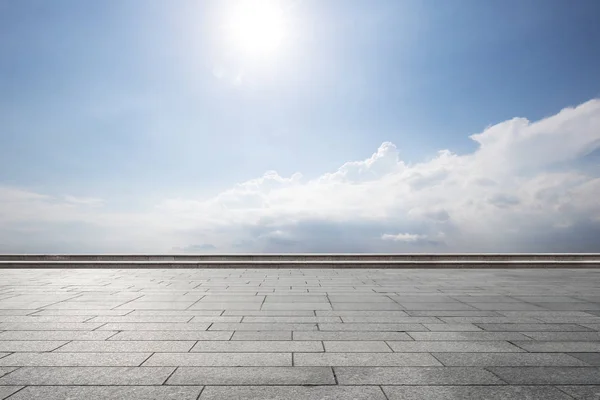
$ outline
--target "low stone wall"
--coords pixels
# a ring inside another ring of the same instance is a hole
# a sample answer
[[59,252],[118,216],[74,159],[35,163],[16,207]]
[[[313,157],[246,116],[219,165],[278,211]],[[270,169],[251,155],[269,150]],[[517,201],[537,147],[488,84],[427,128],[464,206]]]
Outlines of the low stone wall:
[[139,254],[107,255],[28,255],[18,254],[0,255],[0,268],[595,268],[600,267],[600,253],[562,254],[545,254],[257,254],[143,255]]

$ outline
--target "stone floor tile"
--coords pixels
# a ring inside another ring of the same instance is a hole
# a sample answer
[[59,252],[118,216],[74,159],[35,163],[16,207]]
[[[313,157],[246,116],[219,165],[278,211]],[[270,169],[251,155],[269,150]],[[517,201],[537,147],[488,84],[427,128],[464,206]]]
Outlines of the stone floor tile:
[[548,323],[526,324],[515,323],[497,324],[480,323],[476,325],[487,331],[510,331],[525,332],[529,331],[540,332],[546,331],[563,332],[571,332],[592,331],[592,329],[582,326],[574,324],[552,324]]
[[293,356],[295,366],[417,366],[421,367],[432,366],[441,366],[443,365],[428,353],[333,353],[329,352],[327,353],[295,353]]
[[587,364],[593,366],[600,366],[600,352],[596,352],[592,353],[569,353],[569,355],[581,360]]
[[514,344],[530,352],[600,352],[600,342],[580,341],[513,341]]
[[66,352],[71,353],[76,352],[85,353],[87,352],[92,353],[107,352],[111,353],[118,352],[141,352],[145,353],[150,352],[188,352],[196,342],[192,341],[147,341],[72,341],[56,350],[59,352]]
[[596,385],[600,384],[600,368],[596,367],[490,367],[489,370],[501,379],[510,384],[523,385],[536,385],[540,384],[555,385],[571,385],[575,384],[586,385]]
[[200,340],[204,341],[209,340],[230,340],[233,334],[231,331],[194,331],[190,330],[188,331],[123,331],[116,334],[108,339],[110,341],[195,341]]
[[382,331],[380,332],[389,331],[397,332],[404,331],[428,331],[422,324],[416,324],[372,323],[341,323],[339,324],[319,324],[319,330],[322,331]]
[[307,399],[316,400],[387,400],[380,388],[376,386],[287,386],[283,387],[279,386],[207,386],[204,390],[199,400],[220,400],[225,399],[248,400],[279,400],[283,399],[292,400],[303,400]]
[[592,385],[590,386],[559,386],[558,388],[569,395],[573,398],[579,400],[596,400],[600,399],[600,385]]
[[278,323],[215,323],[210,326],[209,331],[216,331],[222,330],[231,331],[304,331],[312,331],[317,330],[317,324],[300,324]]
[[54,341],[50,340],[46,341],[28,341],[0,341],[0,352],[36,352],[51,351],[56,349],[62,346],[68,342],[66,341]]
[[431,354],[438,359],[444,366],[461,367],[477,367],[500,366],[586,366],[586,364],[580,360],[569,355],[560,353],[547,354],[541,353],[470,353],[439,353],[435,352]]
[[281,366],[292,366],[292,353],[245,353],[241,352],[233,353],[229,353],[154,353],[144,364],[144,366],[173,366],[177,367],[182,366],[233,367]]
[[140,366],[152,353],[64,353],[52,352],[50,353],[15,353],[0,359],[0,366],[31,366],[35,367],[54,366],[119,366]]
[[116,331],[5,331],[0,333],[0,341],[49,341],[47,340],[56,341],[87,340],[105,340],[117,333]]
[[189,384],[202,385],[328,385],[334,385],[336,382],[331,368],[327,367],[180,367],[175,372],[168,380],[166,384],[181,385]]
[[342,352],[346,353],[355,352],[366,352],[371,353],[392,352],[391,348],[383,341],[369,341],[365,340],[363,341],[324,341],[323,343],[326,352]]
[[437,341],[501,341],[524,340],[530,340],[530,338],[521,333],[515,332],[484,332],[480,331],[478,332],[407,332],[414,340]]
[[0,378],[0,385],[23,385],[27,386],[36,385],[161,385],[171,375],[175,368],[171,367],[23,367]]
[[106,323],[99,328],[99,330],[124,331],[176,331],[183,331],[187,330],[192,331],[205,331],[212,324],[208,323]]
[[277,352],[323,352],[324,350],[320,341],[294,341],[290,340],[284,341],[241,341],[199,341],[191,350],[191,352],[218,352],[222,353],[231,352],[266,352],[270,353]]
[[[292,331],[235,331],[231,339],[232,340],[237,340],[244,341],[246,340],[255,341],[259,340],[264,341],[271,341],[292,340]],[[214,332],[220,332],[219,330]]]
[[440,399],[473,400],[534,400],[538,399],[551,400],[568,400],[570,397],[556,388],[552,387],[500,386],[384,386],[383,388],[388,400],[436,400]]
[[74,331],[76,330],[91,331],[98,328],[104,324],[100,323],[76,323],[58,322],[52,323],[18,322],[16,323],[0,323],[0,330],[5,331],[29,331],[40,330],[44,331],[61,330]]
[[340,385],[482,385],[503,384],[504,382],[499,379],[493,374],[481,368],[443,367],[334,367],[337,378]]
[[5,399],[7,398],[14,393],[17,392],[23,388],[22,386],[0,386],[0,399]]
[[505,353],[510,352],[525,352],[522,349],[506,341],[411,341],[387,341],[388,344],[394,352],[473,352],[484,352],[488,353],[493,352],[497,353],[501,352]]
[[202,390],[202,387],[194,386],[30,386],[25,388],[9,399],[14,400],[54,400],[77,399],[127,400],[196,400]]
[[412,341],[413,339],[407,334],[403,332],[383,331],[378,331],[374,332],[370,331],[298,331],[293,333],[293,340],[319,340],[342,341],[349,340],[347,341],[384,340],[407,340]]

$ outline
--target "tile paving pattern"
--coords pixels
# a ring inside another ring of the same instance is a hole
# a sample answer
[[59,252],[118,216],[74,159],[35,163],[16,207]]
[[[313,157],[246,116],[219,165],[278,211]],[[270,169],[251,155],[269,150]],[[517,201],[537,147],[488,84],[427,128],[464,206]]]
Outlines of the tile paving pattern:
[[368,400],[447,399],[600,399],[600,269],[239,269],[40,269],[0,270],[0,399],[234,399],[363,399]]

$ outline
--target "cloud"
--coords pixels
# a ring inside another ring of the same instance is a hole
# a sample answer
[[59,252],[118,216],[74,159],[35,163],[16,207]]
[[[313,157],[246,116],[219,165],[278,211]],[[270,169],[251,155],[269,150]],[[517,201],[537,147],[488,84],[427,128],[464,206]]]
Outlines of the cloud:
[[273,171],[234,186],[207,199],[166,198],[151,208],[130,212],[115,210],[108,201],[67,196],[57,197],[18,188],[0,187],[0,248],[2,252],[48,249],[58,252],[84,248],[88,251],[107,252],[123,251],[166,252],[208,244],[223,252],[304,252],[338,251],[359,252],[427,251],[459,252],[480,251],[598,251],[600,247],[600,169],[597,162],[600,146],[600,100],[595,99],[538,121],[516,118],[487,128],[471,137],[479,146],[474,152],[462,156],[443,149],[433,159],[414,164],[403,163],[398,147],[386,141],[369,158],[346,162],[335,171],[325,172],[317,179],[307,180],[299,173],[284,177]]
[[174,251],[178,251],[194,253],[202,253],[204,252],[217,250],[217,247],[209,243],[205,243],[203,244],[195,244],[183,247],[174,247],[173,249]]
[[398,234],[383,234],[381,237],[382,240],[387,240],[397,242],[416,242],[427,238],[426,237],[425,235],[412,234],[408,233],[400,233]]

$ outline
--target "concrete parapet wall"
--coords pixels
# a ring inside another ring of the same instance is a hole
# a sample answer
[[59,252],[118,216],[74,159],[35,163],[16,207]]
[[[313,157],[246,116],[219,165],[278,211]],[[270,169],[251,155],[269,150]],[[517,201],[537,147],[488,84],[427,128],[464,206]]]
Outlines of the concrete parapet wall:
[[157,255],[139,254],[87,255],[65,254],[57,255],[45,254],[34,255],[14,254],[0,255],[0,268],[558,268],[593,268],[600,267],[600,253],[558,254],[477,254],[468,254],[198,254]]

